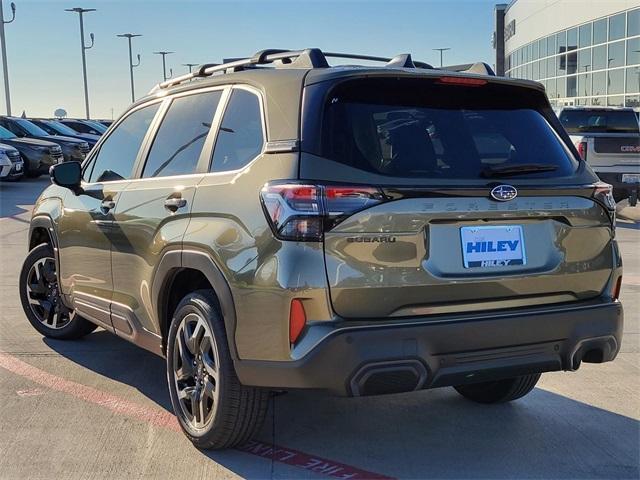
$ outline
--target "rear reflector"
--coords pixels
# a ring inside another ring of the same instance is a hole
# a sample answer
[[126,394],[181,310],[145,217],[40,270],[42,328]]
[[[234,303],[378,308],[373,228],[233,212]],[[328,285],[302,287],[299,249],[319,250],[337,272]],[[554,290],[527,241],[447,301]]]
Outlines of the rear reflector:
[[622,276],[620,276],[617,280],[612,296],[614,300],[620,299],[619,298],[621,290],[622,280]]
[[321,241],[325,231],[331,228],[345,218],[360,210],[376,205],[386,200],[385,196],[379,188],[366,186],[312,185],[306,184],[292,183],[270,183],[264,186],[261,192],[261,200],[269,223],[275,235],[282,240],[307,241]]
[[292,299],[290,309],[289,339],[291,344],[294,344],[298,339],[306,324],[306,315],[302,301],[299,299]]
[[440,77],[437,83],[444,84],[453,85],[476,86],[482,86],[488,84],[487,80],[474,78],[464,77]]

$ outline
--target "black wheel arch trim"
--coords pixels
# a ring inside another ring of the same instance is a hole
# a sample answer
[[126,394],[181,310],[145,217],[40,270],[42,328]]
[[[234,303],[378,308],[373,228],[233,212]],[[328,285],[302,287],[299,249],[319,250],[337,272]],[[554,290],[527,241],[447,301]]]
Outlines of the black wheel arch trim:
[[30,246],[32,240],[35,229],[40,228],[45,228],[47,231],[51,240],[54,251],[57,256],[58,246],[58,241],[56,232],[54,228],[54,223],[52,219],[47,215],[40,214],[32,218],[30,222],[29,235],[28,237]]
[[[155,315],[160,327],[165,312],[166,296],[174,275],[179,271],[186,268],[196,270],[203,274],[211,285],[218,299],[221,312],[225,325],[228,346],[234,363],[238,359],[235,341],[236,314],[235,305],[230,287],[222,271],[215,263],[209,254],[202,251],[189,249],[185,250],[174,249],[166,252],[160,260],[153,276],[151,293]],[[166,338],[163,338],[163,350],[166,351]]]
[[46,229],[48,235],[51,241],[51,245],[53,249],[56,266],[56,270],[60,273],[59,248],[59,244],[56,231],[54,227],[53,219],[47,215],[42,214],[32,217],[30,223],[28,241],[29,250],[31,250],[31,245],[35,230],[42,228]]

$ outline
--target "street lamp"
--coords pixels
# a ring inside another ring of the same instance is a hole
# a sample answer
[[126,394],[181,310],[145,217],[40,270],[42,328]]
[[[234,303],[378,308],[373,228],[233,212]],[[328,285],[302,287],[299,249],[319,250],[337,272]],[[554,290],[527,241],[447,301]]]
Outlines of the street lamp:
[[188,67],[189,69],[189,73],[192,73],[192,68],[198,65],[197,63],[186,63],[181,65]]
[[131,42],[132,38],[142,36],[141,34],[125,33],[127,34],[118,34],[117,37],[126,38],[128,39],[129,61],[130,72],[131,94],[132,102],[135,102],[134,78],[133,73],[133,68],[134,68],[140,65],[140,54],[137,54],[137,63],[133,65],[132,54],[132,44]]
[[445,48],[435,48],[431,50],[438,51],[440,54],[440,66],[442,69],[443,65],[443,52],[446,51],[451,50],[450,46]]
[[[167,51],[157,51],[159,52],[154,52],[152,53],[160,55],[162,56],[163,76],[164,81],[165,81],[170,77],[167,77],[166,70],[166,64],[165,59],[166,55],[168,55],[173,53],[175,52]],[[171,75],[172,77],[172,73],[171,71]]]
[[95,11],[97,9],[85,9],[78,7],[64,10],[68,12],[74,12],[79,14],[80,28],[81,51],[83,75],[84,87],[85,103],[86,119],[90,118],[88,94],[88,87],[86,65],[86,60],[85,51],[93,47],[94,43],[94,34],[90,33],[91,44],[88,46],[85,45],[83,19],[83,13]]
[[2,4],[3,0],[0,0],[0,39],[2,55],[3,68],[6,104],[7,115],[11,116],[11,109],[9,85],[8,67],[7,58],[4,25],[13,22],[15,18],[16,7],[13,1],[10,5],[12,12],[12,16],[10,20],[5,20],[3,12],[3,6]]

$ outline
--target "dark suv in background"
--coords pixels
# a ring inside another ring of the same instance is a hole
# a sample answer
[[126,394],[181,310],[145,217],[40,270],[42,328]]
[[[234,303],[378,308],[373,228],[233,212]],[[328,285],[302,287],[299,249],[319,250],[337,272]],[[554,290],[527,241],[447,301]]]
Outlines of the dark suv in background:
[[[44,335],[60,339],[80,338],[98,326],[166,358],[168,385],[173,407],[184,433],[200,448],[223,448],[243,443],[261,426],[271,389],[326,389],[342,395],[362,396],[452,386],[464,397],[481,403],[510,402],[532,391],[542,372],[579,369],[581,362],[599,363],[614,360],[621,345],[623,312],[618,300],[623,270],[615,236],[615,208],[610,185],[603,184],[581,158],[554,113],[540,83],[492,76],[489,67],[479,63],[459,71],[436,69],[405,54],[390,59],[308,50],[298,51],[269,50],[222,65],[203,65],[190,74],[166,81],[134,105],[106,133],[83,164],[68,162],[52,168],[52,184],[36,202],[31,222],[28,249],[19,281],[22,306],[31,324]],[[326,59],[333,57],[386,62],[381,68],[353,66],[331,67]]]
[[24,162],[24,175],[31,177],[36,177],[48,172],[51,166],[63,161],[62,149],[58,144],[33,138],[23,137],[19,137],[12,132],[1,126],[0,127],[0,143],[6,144],[11,146],[18,150]]
[[29,121],[51,135],[59,135],[77,139],[87,142],[90,148],[91,148],[97,143],[101,136],[87,133],[79,133],[57,120],[41,119],[29,119]]
[[61,119],[60,122],[76,131],[76,132],[81,133],[96,135],[101,135],[106,132],[108,127],[96,121],[89,120],[75,119]]
[[23,138],[30,138],[48,141],[57,144],[61,147],[63,155],[65,161],[83,161],[91,149],[86,141],[70,137],[50,134],[34,124],[27,120],[22,118],[4,116],[0,118],[0,125],[13,133],[17,136]]

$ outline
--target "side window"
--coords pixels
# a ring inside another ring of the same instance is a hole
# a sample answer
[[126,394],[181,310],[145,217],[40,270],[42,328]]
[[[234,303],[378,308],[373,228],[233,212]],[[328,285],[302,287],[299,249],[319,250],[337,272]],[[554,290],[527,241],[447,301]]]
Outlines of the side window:
[[246,165],[256,157],[262,150],[264,139],[259,98],[254,94],[242,89],[234,89],[220,126],[214,151],[210,171],[217,172],[236,170]]
[[86,130],[83,125],[78,122],[68,122],[68,125],[72,128],[78,132],[83,133],[88,133],[84,130]]
[[165,116],[154,140],[142,174],[143,178],[189,174],[195,172],[204,142],[210,129],[215,112],[221,96],[221,90],[200,94],[195,94],[177,98],[173,100]]
[[24,134],[20,128],[12,122],[6,121],[2,121],[2,126],[6,128],[16,135],[19,136],[25,135]]
[[132,113],[119,124],[104,141],[92,162],[89,169],[85,170],[85,179],[88,174],[88,182],[99,182],[121,180],[130,178],[137,155],[146,133],[159,107],[159,103],[147,106]]

